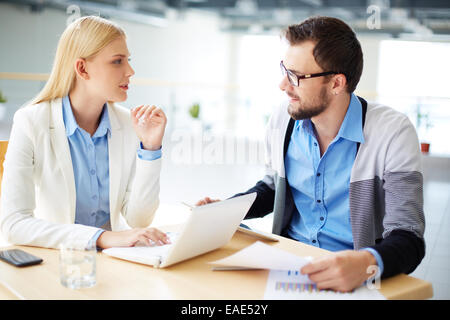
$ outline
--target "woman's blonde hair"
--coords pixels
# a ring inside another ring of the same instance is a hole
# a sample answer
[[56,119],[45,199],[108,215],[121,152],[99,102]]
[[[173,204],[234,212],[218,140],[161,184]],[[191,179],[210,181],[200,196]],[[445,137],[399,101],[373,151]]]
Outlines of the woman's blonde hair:
[[66,96],[74,86],[76,78],[76,74],[74,68],[75,61],[79,58],[87,59],[94,56],[111,42],[121,36],[125,36],[125,33],[121,27],[114,23],[105,19],[95,16],[86,16],[78,19],[73,22],[66,28],[61,37],[58,44],[52,70],[49,78],[44,87],[36,97],[32,100],[31,104],[35,104]]

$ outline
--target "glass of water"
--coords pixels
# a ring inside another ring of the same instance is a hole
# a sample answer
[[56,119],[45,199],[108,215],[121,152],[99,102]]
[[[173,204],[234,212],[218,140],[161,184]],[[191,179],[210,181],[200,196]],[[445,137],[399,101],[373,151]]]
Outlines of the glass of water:
[[59,266],[60,264],[60,281],[62,285],[68,288],[73,289],[89,288],[96,284],[96,257],[97,251],[95,245],[87,247],[80,247],[79,245],[75,245],[76,241],[67,241],[60,245]]

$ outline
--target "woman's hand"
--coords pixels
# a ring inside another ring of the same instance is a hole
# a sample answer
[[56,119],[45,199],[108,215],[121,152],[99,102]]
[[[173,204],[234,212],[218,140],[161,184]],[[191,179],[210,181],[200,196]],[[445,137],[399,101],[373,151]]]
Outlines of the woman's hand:
[[170,244],[170,241],[165,233],[155,228],[134,228],[134,229],[122,231],[107,231],[103,232],[97,240],[97,246],[103,249],[114,247],[131,247],[135,245],[139,242],[150,246],[155,244],[158,245]]
[[142,143],[144,149],[153,151],[157,150],[161,147],[165,129],[167,121],[167,119],[163,111],[159,108],[155,106],[141,105],[131,110],[132,123],[136,133],[139,139]]

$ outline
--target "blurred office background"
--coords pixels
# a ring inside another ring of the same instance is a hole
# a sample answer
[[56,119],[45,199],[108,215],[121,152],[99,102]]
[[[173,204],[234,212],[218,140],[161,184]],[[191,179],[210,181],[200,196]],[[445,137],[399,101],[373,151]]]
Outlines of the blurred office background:
[[[423,155],[427,253],[423,262],[412,275],[433,282],[436,299],[450,299],[450,144],[448,140],[450,136],[450,3],[446,0],[156,0],[101,0],[93,1],[37,0],[0,1],[0,131],[0,140],[8,140],[14,112],[39,92],[46,80],[51,69],[57,42],[66,25],[81,15],[99,15],[117,22],[125,29],[135,75],[130,86],[129,99],[121,104],[129,108],[142,104],[154,104],[163,108],[169,120],[163,147],[164,161],[161,177],[161,204],[154,222],[156,226],[183,222],[188,212],[179,202],[193,203],[205,196],[222,199],[249,188],[264,175],[264,129],[272,109],[286,98],[277,87],[281,78],[279,67],[285,45],[280,38],[280,31],[288,25],[314,15],[333,16],[346,21],[356,32],[364,50],[364,71],[356,93],[370,101],[381,102],[405,113],[416,127],[421,142],[429,143],[429,152]],[[264,231],[271,231],[272,214],[265,218],[249,221],[248,225]]]

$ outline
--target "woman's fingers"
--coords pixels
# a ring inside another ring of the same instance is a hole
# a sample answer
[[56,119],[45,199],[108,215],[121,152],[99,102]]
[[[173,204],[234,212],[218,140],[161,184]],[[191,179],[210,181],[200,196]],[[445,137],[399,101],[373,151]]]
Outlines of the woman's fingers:
[[148,238],[143,234],[142,234],[138,236],[137,240],[144,244],[148,246],[152,246],[154,244],[150,241],[152,240]]
[[155,106],[144,105],[136,110],[134,115],[137,120],[141,122],[147,120],[148,117],[154,109],[158,108]]
[[136,119],[139,121],[143,121],[141,120],[143,115],[148,108],[148,106],[145,106],[139,110],[136,114]]
[[149,119],[149,115],[158,107],[154,106],[147,106],[147,108],[144,108],[146,109],[142,111],[142,113],[139,118],[140,122],[141,120],[145,121]]
[[135,119],[137,114],[137,113],[144,108],[145,105],[142,105],[138,106],[132,109],[131,112],[132,115]]
[[153,118],[160,118],[164,120],[165,122],[166,118],[165,115],[161,108],[157,107],[153,105],[152,106],[148,105],[142,105],[137,107],[136,107],[131,110],[131,113],[135,121],[139,121],[140,123],[144,123]]
[[169,237],[163,232],[155,228],[137,228],[128,230],[120,231],[104,231],[101,235],[97,240],[97,245],[103,249],[113,247],[126,247],[135,246],[139,242],[145,245],[151,246],[155,245],[163,245],[171,243]]
[[167,120],[166,116],[164,112],[161,108],[157,107],[157,108],[153,110],[152,115],[151,113],[150,118],[154,117],[162,119],[163,121],[167,121]]
[[168,244],[171,242],[170,241],[167,235],[163,232],[155,228],[146,228],[148,229],[144,229],[143,236],[144,236],[151,241],[153,241],[155,244],[160,245]]
[[140,119],[139,118],[140,122],[143,121],[143,123],[151,123],[149,122],[158,123],[165,123],[166,121],[165,115],[161,108],[157,107],[153,107],[155,108],[151,108],[147,109]]

